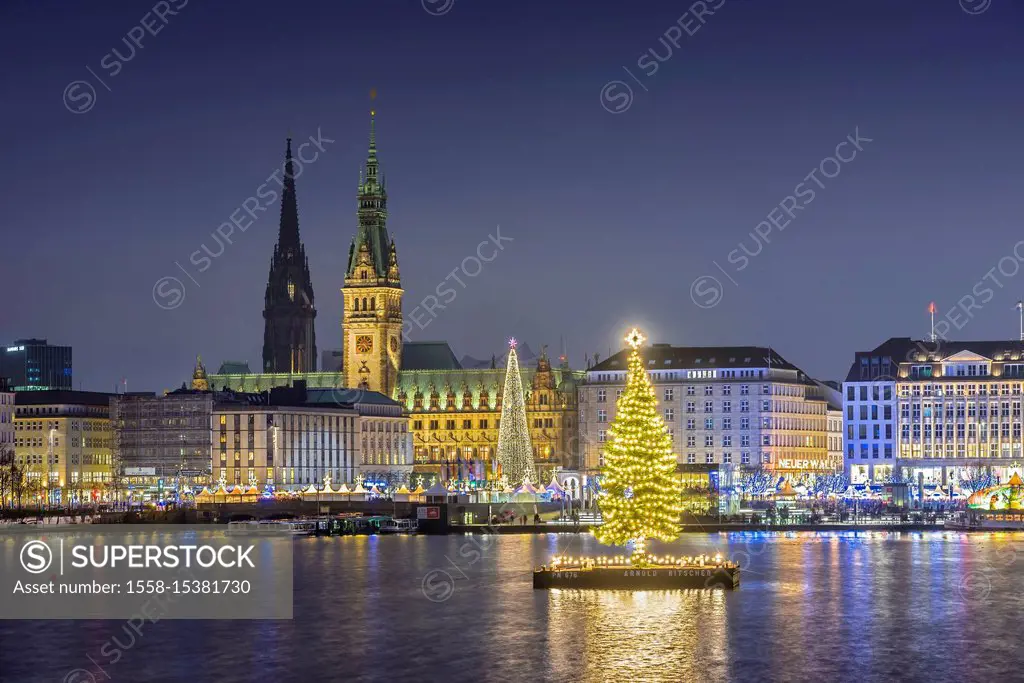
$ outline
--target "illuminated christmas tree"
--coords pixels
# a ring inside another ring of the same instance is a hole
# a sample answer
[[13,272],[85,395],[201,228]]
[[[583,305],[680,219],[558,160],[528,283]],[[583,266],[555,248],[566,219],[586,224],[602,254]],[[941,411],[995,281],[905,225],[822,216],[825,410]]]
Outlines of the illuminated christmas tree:
[[626,339],[632,350],[628,360],[628,369],[625,389],[617,401],[615,418],[609,428],[604,450],[603,493],[598,499],[604,523],[594,531],[600,543],[612,545],[633,544],[633,562],[643,562],[646,541],[653,538],[668,542],[678,537],[681,511],[679,484],[675,477],[676,461],[672,440],[658,411],[655,393],[638,350],[645,338],[634,328]]
[[534,479],[533,455],[531,440],[526,418],[525,401],[516,351],[517,342],[513,337],[509,342],[510,350],[508,356],[506,376],[504,387],[497,455],[502,468],[503,476],[514,487]]

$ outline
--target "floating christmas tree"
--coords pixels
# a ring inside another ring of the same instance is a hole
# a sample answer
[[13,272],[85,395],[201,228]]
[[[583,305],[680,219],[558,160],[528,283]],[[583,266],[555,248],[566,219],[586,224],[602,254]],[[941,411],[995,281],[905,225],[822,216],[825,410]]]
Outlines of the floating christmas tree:
[[517,341],[513,337],[509,342],[510,350],[508,356],[506,376],[504,387],[497,452],[497,456],[502,468],[503,476],[514,487],[534,479],[533,455],[531,440],[526,416],[524,395],[516,351]]
[[657,408],[656,396],[638,349],[646,339],[635,329],[625,338],[632,350],[629,358],[625,389],[617,401],[615,418],[609,428],[604,451],[603,492],[599,499],[603,524],[595,530],[595,535],[601,543],[612,545],[633,544],[634,563],[644,562],[646,541],[653,538],[669,542],[678,537],[681,511],[679,484],[675,478],[676,459],[671,438]]

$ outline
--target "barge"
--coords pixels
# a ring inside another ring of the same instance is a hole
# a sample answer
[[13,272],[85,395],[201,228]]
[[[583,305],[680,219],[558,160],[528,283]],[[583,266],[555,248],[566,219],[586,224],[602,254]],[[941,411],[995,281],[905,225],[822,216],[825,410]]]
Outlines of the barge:
[[655,561],[635,563],[614,558],[610,561],[599,559],[574,562],[554,561],[533,571],[533,585],[534,589],[597,589],[630,590],[701,589],[721,588],[729,590],[738,589],[740,582],[740,567],[732,562],[685,558],[679,561]]

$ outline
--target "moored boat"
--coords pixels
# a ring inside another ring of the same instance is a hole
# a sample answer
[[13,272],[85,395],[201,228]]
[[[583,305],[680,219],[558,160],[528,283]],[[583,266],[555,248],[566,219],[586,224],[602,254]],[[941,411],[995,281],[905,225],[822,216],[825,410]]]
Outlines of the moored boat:
[[380,529],[380,534],[416,534],[418,531],[418,521],[411,519],[393,519],[381,524]]
[[538,589],[564,588],[569,589],[601,589],[638,590],[723,588],[731,590],[740,587],[740,569],[737,563],[702,557],[697,558],[663,559],[655,558],[636,563],[621,558],[581,558],[577,561],[555,558],[552,563],[535,569],[533,577],[533,588]]

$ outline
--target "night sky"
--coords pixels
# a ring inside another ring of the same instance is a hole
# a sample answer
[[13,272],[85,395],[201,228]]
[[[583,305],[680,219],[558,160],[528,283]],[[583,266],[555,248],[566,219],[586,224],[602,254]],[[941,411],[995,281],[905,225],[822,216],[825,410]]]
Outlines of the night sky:
[[[389,227],[397,241],[407,315],[498,228],[511,242],[479,271],[470,257],[455,299],[408,333],[413,340],[447,339],[458,357],[499,354],[508,335],[556,351],[563,336],[573,365],[582,367],[584,354],[618,349],[627,325],[642,325],[652,340],[680,345],[767,344],[816,377],[842,379],[855,353],[893,336],[927,336],[929,301],[953,323],[950,339],[1017,338],[1016,302],[1024,293],[1023,212],[1024,7],[1018,0],[705,0],[709,13],[698,19],[685,2],[397,0],[375,2],[218,0],[70,3],[53,0],[5,0],[0,6],[0,127],[4,132],[1,342],[34,335],[74,347],[75,388],[108,391],[124,376],[130,390],[160,390],[181,385],[199,352],[212,372],[227,358],[261,366],[264,291],[278,223],[279,203],[271,203],[202,273],[189,257],[203,246],[219,251],[212,234],[281,166],[286,137],[333,139],[297,179],[300,224],[316,293],[318,350],[339,347],[342,272],[356,224],[356,184],[366,152],[371,89],[375,88],[380,156],[389,191]],[[861,141],[838,150],[849,162],[826,161],[857,130]],[[778,208],[792,195],[792,219]]]

